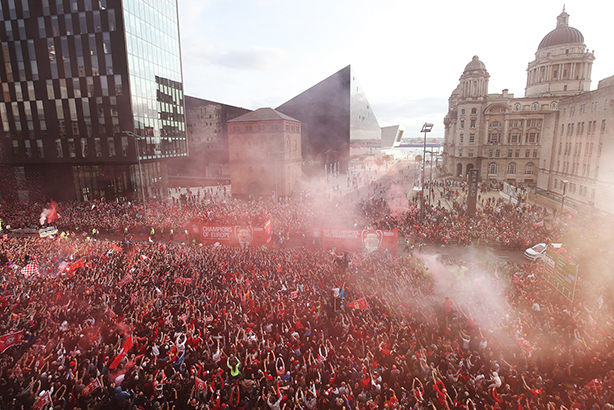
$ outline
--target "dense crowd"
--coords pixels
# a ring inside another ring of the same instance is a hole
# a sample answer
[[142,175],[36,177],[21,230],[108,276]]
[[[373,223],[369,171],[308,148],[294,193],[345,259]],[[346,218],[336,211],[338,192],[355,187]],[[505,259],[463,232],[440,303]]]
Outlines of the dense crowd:
[[[71,234],[48,238],[4,236],[0,239],[0,347],[7,341],[2,336],[22,332],[23,341],[9,346],[0,357],[0,409],[253,409],[603,409],[614,403],[614,360],[611,317],[613,307],[603,291],[579,280],[573,304],[562,297],[541,276],[541,264],[518,264],[475,258],[471,261],[445,261],[416,251],[404,256],[345,252],[301,247],[235,248],[180,240],[166,241],[172,231],[178,240],[191,220],[255,226],[271,219],[275,239],[308,234],[315,225],[399,229],[400,235],[438,244],[498,243],[511,248],[560,236],[562,225],[552,223],[545,209],[482,198],[475,216],[464,215],[466,188],[462,183],[445,182],[431,185],[432,198],[422,217],[418,197],[408,199],[399,175],[371,184],[365,199],[353,203],[349,197],[306,195],[299,199],[242,201],[199,194],[148,204],[106,202],[0,205],[3,228],[41,227],[50,223]],[[155,240],[130,240],[140,235]],[[481,186],[481,196],[491,187]]]
[[[49,392],[53,408],[216,409],[360,409],[599,408],[614,400],[612,343],[609,304],[591,296],[580,285],[575,304],[564,303],[544,281],[535,265],[521,266],[509,263],[441,261],[419,254],[404,258],[375,254],[354,255],[301,249],[268,250],[142,242],[130,244],[106,240],[9,238],[0,242],[0,252],[8,261],[2,269],[2,334],[24,330],[23,344],[11,347],[2,355],[0,389],[2,409],[28,409]],[[30,262],[36,262],[40,273],[25,277],[20,271]]]

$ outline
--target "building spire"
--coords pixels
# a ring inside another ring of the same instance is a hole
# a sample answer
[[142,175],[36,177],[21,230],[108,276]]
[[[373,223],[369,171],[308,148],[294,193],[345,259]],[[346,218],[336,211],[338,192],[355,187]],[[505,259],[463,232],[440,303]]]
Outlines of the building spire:
[[557,28],[560,27],[564,27],[568,26],[568,22],[569,16],[570,15],[565,12],[565,6],[564,4],[562,13],[557,17]]

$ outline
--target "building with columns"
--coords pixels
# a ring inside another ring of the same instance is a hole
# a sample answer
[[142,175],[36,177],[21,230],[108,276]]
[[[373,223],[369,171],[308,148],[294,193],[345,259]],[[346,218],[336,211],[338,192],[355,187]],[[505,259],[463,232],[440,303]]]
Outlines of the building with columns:
[[468,63],[449,99],[448,113],[444,119],[445,131],[443,165],[445,171],[456,176],[465,177],[471,168],[478,168],[481,181],[502,181],[535,187],[537,194],[560,204],[565,189],[566,205],[586,215],[594,206],[605,211],[614,198],[614,169],[611,165],[614,153],[611,102],[614,97],[614,78],[603,79],[596,90],[590,91],[592,66],[595,56],[585,45],[582,33],[569,25],[569,16],[564,10],[557,18],[556,28],[547,34],[539,44],[534,60],[528,64],[525,93],[523,97],[516,97],[505,88],[500,94],[488,93],[489,74],[484,63],[476,56]]

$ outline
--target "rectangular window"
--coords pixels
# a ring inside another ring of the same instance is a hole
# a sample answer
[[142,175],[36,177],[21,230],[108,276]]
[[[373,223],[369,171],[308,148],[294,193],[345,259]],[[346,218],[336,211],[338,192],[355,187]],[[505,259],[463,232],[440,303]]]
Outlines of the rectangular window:
[[533,151],[533,158],[537,158],[538,156],[538,150],[536,149],[534,150]]
[[464,140],[464,135],[462,132],[460,135],[460,143],[463,144]]
[[29,140],[25,140],[24,142],[25,150],[25,154],[26,158],[31,158],[32,156],[31,141]]
[[95,153],[96,157],[102,157],[102,149],[101,142],[100,138],[96,138],[94,139],[94,143]]
[[474,143],[475,141],[475,133],[470,133],[469,141],[470,143]]
[[526,151],[525,149],[525,158],[529,158],[530,156],[531,150],[527,149]]
[[62,143],[61,139],[56,139],[55,141],[56,153],[56,157],[59,158],[63,158],[63,150]]
[[517,159],[520,155],[520,151],[521,150],[517,149],[515,151],[515,156]]
[[43,141],[41,140],[36,140],[37,150],[39,159],[40,158],[44,158],[44,152]]
[[460,124],[460,128],[463,129],[464,129],[464,120],[461,120]]
[[109,137],[107,138],[108,152],[108,156],[110,157],[114,157],[116,154],[115,145],[115,141],[113,137]]
[[122,151],[122,155],[125,157],[129,156],[128,155],[128,137],[121,137]]
[[81,138],[81,157],[86,158],[88,155],[88,142],[87,138]]
[[476,120],[471,120],[470,127],[470,128],[474,129],[476,126]]
[[498,148],[495,153],[495,157],[498,158],[500,157],[500,151]]
[[513,156],[513,153],[512,149],[509,149],[508,151],[508,155],[506,156],[511,157]]
[[493,151],[491,148],[488,152],[488,157],[491,157],[492,159],[493,155]]
[[67,140],[68,151],[70,159],[71,158],[75,158],[76,156],[75,142],[74,139],[71,138]]

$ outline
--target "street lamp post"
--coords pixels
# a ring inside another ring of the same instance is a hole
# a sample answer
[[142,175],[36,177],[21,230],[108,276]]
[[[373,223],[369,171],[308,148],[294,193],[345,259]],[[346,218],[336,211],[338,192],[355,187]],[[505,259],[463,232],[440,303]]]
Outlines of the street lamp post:
[[422,160],[423,164],[422,163],[421,180],[421,218],[423,221],[425,214],[425,198],[424,194],[425,176],[425,168],[426,146],[426,141],[427,133],[431,131],[433,127],[433,123],[425,123],[421,130],[424,134],[423,156]]
[[275,201],[277,202],[278,196],[278,187],[277,168],[277,155],[282,154],[284,153],[283,149],[282,151],[270,152],[269,155],[274,155],[274,165],[275,185],[275,194],[274,192],[275,197]]
[[563,218],[564,202],[565,202],[566,190],[567,183],[570,181],[566,180],[563,180],[562,182],[563,186],[563,190],[561,203],[560,216],[561,220]]

